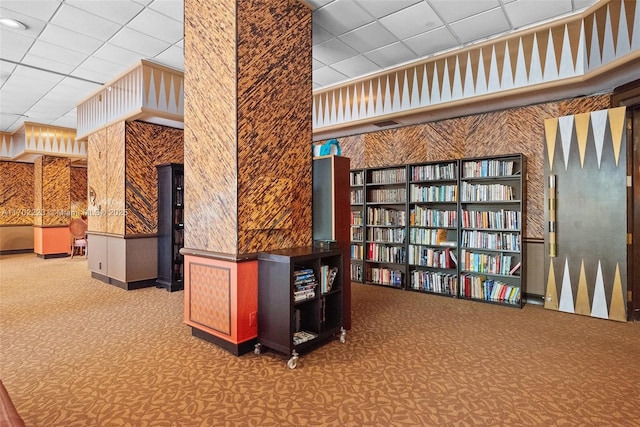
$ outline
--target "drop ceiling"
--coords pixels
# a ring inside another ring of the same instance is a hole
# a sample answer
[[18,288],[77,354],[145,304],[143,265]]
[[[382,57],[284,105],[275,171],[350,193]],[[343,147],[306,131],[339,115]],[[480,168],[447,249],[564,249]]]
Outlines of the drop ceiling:
[[[183,0],[1,0],[0,17],[17,19],[27,26],[26,31],[0,27],[0,131],[13,132],[19,129],[25,121],[76,128],[76,105],[99,88],[144,58],[152,60],[180,70],[184,70]],[[305,0],[313,9],[313,86],[316,90],[477,42],[581,11],[594,4],[598,0]]]

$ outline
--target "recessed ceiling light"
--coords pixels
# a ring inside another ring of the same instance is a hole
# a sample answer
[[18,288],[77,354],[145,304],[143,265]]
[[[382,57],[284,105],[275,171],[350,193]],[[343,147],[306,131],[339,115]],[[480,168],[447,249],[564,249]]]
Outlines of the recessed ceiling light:
[[10,28],[15,29],[27,30],[27,26],[21,22],[11,18],[0,18],[0,25]]

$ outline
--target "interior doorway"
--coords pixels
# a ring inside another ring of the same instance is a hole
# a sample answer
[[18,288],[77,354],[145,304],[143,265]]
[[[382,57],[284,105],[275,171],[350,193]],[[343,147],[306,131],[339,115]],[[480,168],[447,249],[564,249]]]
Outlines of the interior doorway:
[[627,289],[628,321],[640,321],[640,249],[636,249],[640,243],[640,80],[616,88],[612,94],[611,107],[623,106],[627,107],[626,125],[628,154],[627,161],[628,179],[632,180],[628,188],[628,206],[627,210],[628,226],[628,249],[627,253],[628,279]]

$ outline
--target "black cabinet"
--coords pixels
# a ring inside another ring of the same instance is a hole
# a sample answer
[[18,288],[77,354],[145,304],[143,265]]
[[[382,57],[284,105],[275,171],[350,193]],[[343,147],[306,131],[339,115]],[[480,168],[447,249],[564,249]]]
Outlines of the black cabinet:
[[334,338],[338,337],[341,342],[345,342],[345,331],[343,327],[343,282],[344,278],[342,249],[327,249],[311,247],[302,247],[260,253],[258,257],[259,262],[258,279],[258,342],[255,349],[256,354],[261,353],[263,346],[291,357],[286,365],[293,370],[297,365],[299,355],[306,353]]
[[158,274],[156,286],[172,292],[182,290],[184,286],[183,256],[179,251],[184,245],[184,224],[183,220],[184,200],[184,169],[182,164],[166,164],[157,166],[158,180]]

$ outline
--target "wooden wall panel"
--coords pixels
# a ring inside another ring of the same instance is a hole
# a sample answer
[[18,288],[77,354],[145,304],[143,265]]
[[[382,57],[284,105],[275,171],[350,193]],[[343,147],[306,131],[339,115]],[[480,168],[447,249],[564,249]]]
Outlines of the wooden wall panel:
[[360,135],[347,136],[340,139],[341,155],[350,159],[350,165],[351,169],[360,169],[366,167],[365,158],[365,143],[364,145],[365,134],[358,134]]
[[238,240],[237,253],[242,254],[266,250],[308,245],[312,242],[311,211],[312,184],[311,179],[312,110],[311,85],[312,60],[311,55],[311,11],[299,2],[281,0],[272,2],[241,0],[238,4],[238,163]]
[[125,186],[124,182],[125,160],[125,122],[119,122],[106,128],[106,140],[105,144],[106,152],[106,205],[101,206],[103,213],[106,217],[106,232],[111,234],[124,235],[125,214]]
[[[43,157],[41,156],[34,160],[34,197],[33,212],[37,212],[41,213],[44,211],[42,195],[43,165]],[[37,226],[43,226],[43,215],[35,215],[33,218],[33,224]]]
[[71,175],[70,190],[71,198],[70,203],[71,213],[71,217],[77,218],[86,213],[87,211],[87,167],[71,167],[70,171]]
[[[213,3],[208,0],[185,0],[185,62],[190,65],[185,69],[184,120],[184,140],[185,188],[189,189],[185,194],[185,247],[223,253],[235,253],[237,246],[237,216],[236,201],[237,197],[236,54],[236,0],[220,0]],[[261,105],[267,111],[271,106]]]
[[607,109],[611,106],[611,94],[601,94],[592,96],[574,98],[557,102],[557,114],[546,118],[571,115]]
[[29,163],[6,161],[0,161],[0,225],[27,225],[35,223],[33,215],[34,209],[34,165]]
[[528,238],[543,239],[545,230],[544,211],[543,155],[544,151],[544,120],[564,114],[576,114],[608,108],[610,100],[610,94],[602,94],[546,103],[501,111],[427,123],[389,130],[338,138],[344,155],[348,157],[351,152],[360,157],[364,151],[364,161],[352,159],[351,168],[380,167],[415,162],[423,162],[444,159],[489,156],[522,152],[527,158],[527,222],[524,236]]
[[87,174],[88,194],[88,230],[94,232],[106,232],[106,216],[102,215],[98,211],[98,206],[106,207],[107,195],[107,171],[108,165],[106,159],[106,129],[101,129],[89,135],[88,140]]
[[42,181],[42,191],[43,221],[42,225],[46,226],[57,225],[68,225],[70,219],[68,215],[70,210],[70,159],[50,156],[43,156]]
[[157,165],[167,163],[183,163],[184,157],[183,130],[149,123],[135,121],[126,123],[125,137],[126,141],[125,195],[126,201],[126,229],[125,234],[152,234],[157,233],[158,200],[157,187]]

